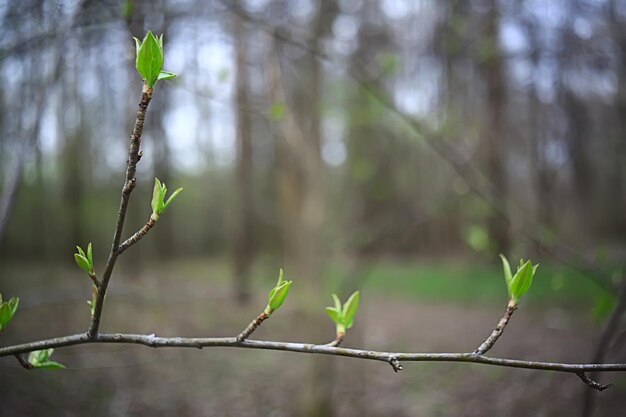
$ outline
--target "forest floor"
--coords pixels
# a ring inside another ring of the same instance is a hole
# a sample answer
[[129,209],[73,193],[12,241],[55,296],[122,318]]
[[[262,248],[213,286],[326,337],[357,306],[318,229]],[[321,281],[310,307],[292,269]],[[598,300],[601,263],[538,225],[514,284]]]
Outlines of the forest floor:
[[[157,415],[198,416],[563,416],[578,415],[585,387],[574,375],[492,367],[472,364],[406,363],[402,372],[395,374],[389,366],[376,362],[290,353],[214,348],[198,350],[150,349],[144,347],[101,345],[59,349],[52,357],[68,366],[68,371],[24,371],[8,358],[0,360],[0,415],[51,416],[153,416]],[[362,307],[344,346],[397,351],[471,351],[487,336],[504,311],[506,296],[498,269],[462,264],[422,264],[386,262],[367,268],[358,284],[362,292]],[[104,331],[156,333],[165,336],[233,336],[264,307],[264,295],[273,277],[254,283],[258,290],[248,306],[238,307],[232,300],[227,264],[191,260],[168,263],[136,272],[123,267],[111,286],[104,317]],[[539,275],[534,292],[515,314],[506,332],[490,354],[497,357],[575,362],[588,361],[600,330],[591,313],[601,292],[585,281],[573,281],[558,271]],[[28,272],[6,265],[0,268],[4,296],[19,295],[22,300],[20,311],[3,336],[2,344],[73,333],[87,327],[89,316],[85,300],[89,286],[75,270],[48,268]],[[253,338],[326,343],[333,335],[333,328],[322,310],[330,301],[326,289],[335,285],[332,278],[317,292],[303,284],[294,286],[285,306],[258,329]],[[616,383],[613,389],[598,394],[598,416],[617,416],[626,408],[626,375],[608,373],[602,380]],[[626,361],[625,353],[614,349],[608,359]]]

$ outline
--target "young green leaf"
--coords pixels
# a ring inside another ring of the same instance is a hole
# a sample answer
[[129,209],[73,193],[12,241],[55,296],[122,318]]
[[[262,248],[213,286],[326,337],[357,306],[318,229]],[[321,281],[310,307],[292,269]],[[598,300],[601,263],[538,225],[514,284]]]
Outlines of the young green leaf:
[[505,256],[501,254],[500,257],[502,261],[505,280],[510,298],[513,304],[517,304],[522,296],[530,289],[534,275],[538,267],[538,264],[533,266],[530,260],[528,261],[521,259],[517,270],[512,276],[510,266]]
[[359,291],[355,291],[343,305],[341,303],[336,294],[332,294],[334,305],[334,307],[326,307],[325,311],[336,325],[337,334],[345,334],[346,330],[352,327],[355,315],[358,309],[360,295]]
[[160,71],[157,80],[166,80],[175,78],[177,75],[171,72],[165,71]]
[[45,362],[38,363],[40,364],[35,368],[42,369],[52,370],[57,369],[66,369],[66,368],[63,364],[53,361],[45,361]]
[[293,281],[284,281],[281,285],[275,288],[269,299],[268,305],[270,313],[276,311],[283,303],[288,293],[290,287]]
[[0,331],[4,330],[15,314],[17,310],[19,303],[19,298],[12,298],[7,301],[3,302],[0,296]]
[[177,189],[165,202],[165,197],[167,193],[167,188],[165,184],[160,182],[156,177],[155,182],[151,204],[152,209],[153,213],[152,212],[151,218],[156,222],[166,209],[183,189],[181,188]]
[[183,188],[178,188],[178,189],[174,191],[164,204],[163,211],[167,208],[168,208],[171,203],[178,194],[183,191]]
[[505,281],[509,295],[510,297],[511,295],[511,287],[512,275],[510,265],[506,257],[502,254],[498,255],[500,256],[503,266],[503,270],[505,278]]
[[91,267],[93,268],[93,255],[92,248],[92,244],[91,241],[88,245],[87,250],[87,259]]
[[336,310],[341,311],[342,306],[340,301],[337,295],[336,294],[332,294],[332,297],[334,302],[334,306]]
[[54,351],[54,349],[50,349],[35,351],[30,352],[29,356],[28,361],[34,368],[43,369],[65,369],[65,366],[57,362],[52,361],[48,360]]
[[279,270],[279,275],[278,279],[277,284],[276,286],[280,286],[284,281],[284,271],[281,267]]
[[95,284],[93,285],[92,286],[92,298],[91,300],[87,300],[87,305],[88,305],[90,309],[91,317],[93,317],[95,308],[96,301],[98,293],[98,289]]
[[152,88],[156,82],[163,66],[163,49],[161,45],[161,39],[157,40],[150,30],[142,42],[136,42],[137,49],[136,62],[136,69],[146,83],[148,87]]
[[76,253],[74,256],[76,264],[84,271],[88,273],[90,272],[91,268],[88,259],[83,255]]
[[343,307],[343,312],[344,324],[347,329],[352,328],[354,318],[358,309],[360,297],[359,291],[355,291],[349,298],[346,302]]
[[522,296],[526,293],[531,286],[535,268],[531,265],[530,261],[528,261],[517,271],[512,280],[511,289],[511,297],[516,304]]
[[158,178],[155,178],[155,182],[153,190],[153,194],[151,202],[151,206],[153,213],[156,217],[155,221],[158,217],[162,210],[162,189],[163,187],[161,183]]
[[325,310],[328,315],[335,324],[341,324],[342,322],[341,312],[336,309],[333,307],[326,307]]
[[279,276],[276,284],[274,288],[269,292],[268,297],[268,303],[264,311],[267,315],[271,314],[280,307],[283,303],[288,293],[290,287],[293,281],[284,281],[284,274],[282,268],[279,271]]

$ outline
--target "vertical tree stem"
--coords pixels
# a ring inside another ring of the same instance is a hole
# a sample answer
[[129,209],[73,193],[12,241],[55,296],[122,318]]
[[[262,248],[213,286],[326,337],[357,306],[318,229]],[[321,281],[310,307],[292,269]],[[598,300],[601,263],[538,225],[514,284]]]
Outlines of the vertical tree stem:
[[97,337],[101,320],[106,291],[119,253],[120,242],[130,197],[136,183],[135,176],[142,136],[145,117],[147,109],[152,98],[152,89],[144,85],[138,111],[130,139],[125,181],[122,188],[120,205],[112,244],[100,287],[98,289],[98,293],[91,323],[88,333],[89,338],[93,339]]

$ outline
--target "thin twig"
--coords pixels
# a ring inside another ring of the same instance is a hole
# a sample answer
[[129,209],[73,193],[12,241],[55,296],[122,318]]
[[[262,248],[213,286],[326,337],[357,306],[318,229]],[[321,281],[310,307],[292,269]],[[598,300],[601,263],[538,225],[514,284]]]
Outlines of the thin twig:
[[24,368],[28,370],[30,370],[34,368],[34,366],[28,362],[18,353],[17,353],[13,356],[15,356],[20,365]]
[[580,372],[575,374],[586,384],[590,387],[594,389],[599,391],[603,391],[609,388],[613,387],[613,384],[602,384],[592,379],[583,372]]
[[119,245],[118,252],[117,250],[118,255],[122,254],[123,252],[131,246],[136,243],[144,237],[154,226],[157,223],[150,217],[147,223],[138,231]]
[[248,338],[260,325],[264,321],[270,316],[264,312],[263,312],[253,320],[236,338],[238,342],[242,342]]
[[93,339],[98,335],[101,317],[107,289],[119,252],[119,247],[130,196],[136,184],[135,174],[138,160],[144,123],[146,112],[152,98],[152,89],[144,86],[140,103],[130,140],[125,180],[122,188],[120,205],[118,213],[115,231],[111,248],[101,283],[98,290],[94,312],[88,332],[88,336]]
[[340,345],[344,339],[345,335],[344,333],[337,333],[337,335],[335,339],[329,343],[328,343],[324,346],[336,347]]
[[502,334],[510,319],[512,315],[517,308],[517,305],[510,301],[505,311],[504,315],[490,335],[473,353],[477,355],[483,355],[493,347],[499,338]]

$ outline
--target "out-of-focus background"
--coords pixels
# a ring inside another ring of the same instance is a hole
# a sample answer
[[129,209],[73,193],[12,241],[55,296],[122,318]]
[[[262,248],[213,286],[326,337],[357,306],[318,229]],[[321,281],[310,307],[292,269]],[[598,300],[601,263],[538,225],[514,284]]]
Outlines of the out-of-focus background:
[[[93,242],[96,271],[102,271],[110,245],[123,176],[128,138],[141,91],[132,36],[142,38],[147,30],[165,34],[165,69],[180,74],[174,81],[158,82],[147,117],[141,161],[124,234],[128,236],[148,220],[154,176],[183,192],[146,238],[123,255],[111,280],[102,330],[189,336],[233,336],[261,311],[280,267],[295,281],[286,303],[253,337],[326,343],[335,332],[323,309],[334,291],[344,298],[357,288],[362,291],[362,307],[344,345],[398,351],[471,351],[488,335],[505,308],[507,295],[497,254],[506,253],[515,264],[521,256],[541,263],[534,285],[492,355],[528,359],[577,362],[626,360],[626,328],[619,319],[603,344],[600,337],[619,301],[616,295],[626,260],[626,2],[617,0],[471,0],[339,0],[158,1],[2,0],[0,4],[0,290],[4,297],[20,296],[20,311],[0,337],[1,345],[84,331],[89,321],[90,280],[73,264],[74,246]],[[0,415],[47,416],[452,416],[618,416],[626,407],[626,377],[617,373],[598,377],[616,387],[595,396],[573,375],[458,364],[407,364],[399,375],[383,364],[349,359],[231,349],[155,350],[134,346],[84,346],[57,350],[53,358],[67,365],[68,371],[24,372],[11,357],[0,360]]]

